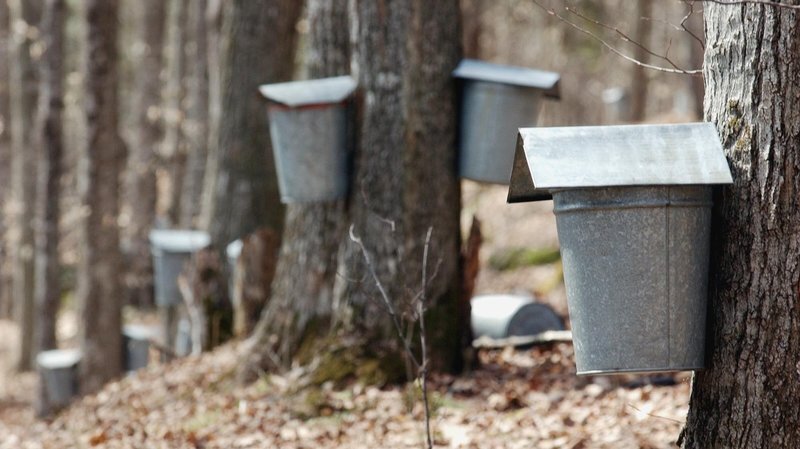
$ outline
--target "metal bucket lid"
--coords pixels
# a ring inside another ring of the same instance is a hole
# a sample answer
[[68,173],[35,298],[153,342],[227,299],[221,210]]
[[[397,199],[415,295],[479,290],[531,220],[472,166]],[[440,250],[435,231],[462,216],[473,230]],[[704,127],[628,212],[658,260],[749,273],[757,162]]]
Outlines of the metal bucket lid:
[[357,81],[349,76],[334,77],[319,79],[268,84],[259,86],[260,93],[267,99],[273,102],[282,104],[291,108],[310,105],[316,105],[340,103],[349,97],[357,87]]
[[560,75],[557,73],[521,67],[489,63],[483,61],[468,59],[463,59],[451,75],[455,78],[533,88],[543,90],[545,97],[560,99],[559,86]]
[[82,356],[81,351],[77,349],[57,349],[40,352],[36,358],[37,365],[46,369],[55,369],[72,367],[78,364]]
[[169,252],[184,253],[190,253],[203,248],[209,245],[211,241],[209,234],[203,231],[185,230],[154,230],[149,233],[149,239],[152,246]]
[[125,325],[123,329],[123,335],[128,338],[136,340],[146,340],[153,339],[158,333],[153,327],[144,325]]

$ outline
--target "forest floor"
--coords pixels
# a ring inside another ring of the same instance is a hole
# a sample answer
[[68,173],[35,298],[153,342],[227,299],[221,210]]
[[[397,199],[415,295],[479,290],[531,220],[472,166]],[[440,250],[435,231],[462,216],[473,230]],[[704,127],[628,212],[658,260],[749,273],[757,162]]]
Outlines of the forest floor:
[[[234,374],[243,344],[231,343],[201,356],[183,358],[167,364],[158,363],[111,384],[95,395],[87,396],[50,420],[36,420],[31,404],[37,381],[35,374],[13,374],[12,363],[17,333],[13,323],[0,320],[0,449],[35,448],[387,448],[424,447],[423,412],[415,385],[380,388],[355,385],[295,391],[299,370],[282,375],[266,375],[250,386],[237,385]],[[673,448],[688,409],[689,375],[576,377],[571,343],[559,343],[522,350],[481,350],[478,354],[480,368],[456,377],[437,375],[431,382],[432,425],[436,447],[493,448]],[[534,292],[563,316],[567,315],[558,262],[499,271],[490,267],[489,259],[511,248],[547,248],[558,247],[550,203],[506,206],[504,187],[481,187],[467,182],[464,192],[465,227],[474,213],[482,219],[485,242],[482,251],[482,270],[477,283],[477,293]],[[60,333],[66,342],[76,333],[68,312],[62,316]]]

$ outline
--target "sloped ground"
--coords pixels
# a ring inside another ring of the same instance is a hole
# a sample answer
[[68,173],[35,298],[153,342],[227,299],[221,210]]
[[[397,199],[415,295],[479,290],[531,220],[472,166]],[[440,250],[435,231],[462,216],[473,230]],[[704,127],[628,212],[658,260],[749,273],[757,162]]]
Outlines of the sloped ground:
[[[36,421],[30,404],[36,387],[35,375],[10,374],[17,329],[9,321],[0,321],[0,449],[35,448],[387,448],[424,447],[422,411],[415,386],[380,389],[355,385],[339,390],[329,386],[298,393],[295,389],[302,372],[265,377],[249,387],[236,386],[233,377],[241,345],[227,345],[201,357],[189,357],[166,365],[158,364],[107,386],[101,393],[84,399],[50,421]],[[432,382],[433,425],[437,447],[470,448],[672,448],[685,418],[689,392],[688,375],[653,379],[631,376],[576,378],[571,344],[558,344],[523,351],[501,350],[479,352],[481,368],[457,378],[438,376]],[[474,213],[482,220],[485,241],[481,256],[483,264],[496,252],[511,247],[551,248],[558,245],[550,203],[505,206],[505,188],[465,183],[464,196],[465,228]],[[567,314],[558,263],[499,272],[484,267],[478,279],[477,293],[533,292],[563,315]],[[60,333],[68,340],[75,330],[68,318]],[[665,387],[648,384],[652,379]]]
[[[269,376],[244,389],[233,382],[238,346],[229,345],[201,357],[191,357],[166,365],[152,367],[107,386],[101,393],[84,399],[50,422],[35,422],[28,407],[10,402],[6,391],[0,406],[0,448],[329,448],[418,448],[423,445],[422,412],[414,388],[365,388],[357,385],[341,390],[325,388],[308,393],[293,392],[294,376]],[[675,386],[659,387],[648,385],[633,388],[641,378],[625,377],[583,379],[574,376],[571,345],[563,344],[521,352],[507,351],[481,352],[482,369],[457,378],[438,376],[433,383],[433,425],[437,447],[500,448],[668,448],[678,436],[688,400],[688,377],[680,378]]]

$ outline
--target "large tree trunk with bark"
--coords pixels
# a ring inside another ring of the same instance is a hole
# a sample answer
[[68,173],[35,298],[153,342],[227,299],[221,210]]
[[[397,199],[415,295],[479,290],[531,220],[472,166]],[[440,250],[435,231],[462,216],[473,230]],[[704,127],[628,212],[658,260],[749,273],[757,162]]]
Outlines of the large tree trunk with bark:
[[[272,284],[272,295],[254,333],[252,345],[242,370],[244,378],[265,369],[287,369],[298,351],[306,339],[313,339],[326,332],[330,324],[333,305],[333,290],[336,277],[337,258],[345,224],[345,201],[332,202],[288,205],[282,243],[275,278]],[[310,78],[318,78],[350,74],[350,42],[347,0],[309,0],[308,5],[308,17],[310,33],[307,64]]]
[[117,221],[119,209],[119,175],[125,152],[124,145],[118,133],[117,25],[118,19],[118,0],[87,0],[86,7],[88,30],[88,55],[86,73],[87,140],[78,178],[82,206],[87,210],[80,227],[80,242],[81,256],[78,271],[77,297],[80,313],[81,344],[83,357],[80,367],[81,389],[85,392],[95,391],[120,373],[122,368],[121,311],[119,233]]
[[34,237],[33,228],[36,180],[36,152],[32,146],[30,130],[35,120],[36,101],[38,88],[36,68],[31,56],[32,47],[41,13],[39,2],[12,0],[8,2],[13,27],[12,44],[11,85],[16,87],[11,90],[12,186],[13,199],[11,207],[14,218],[11,233],[13,281],[12,286],[16,319],[20,327],[20,351],[17,365],[20,370],[32,369],[32,356],[34,325]]
[[38,114],[33,141],[41,156],[38,165],[37,210],[35,270],[35,284],[36,322],[33,354],[56,347],[56,318],[60,301],[60,276],[58,252],[59,236],[58,226],[60,215],[59,203],[61,196],[60,182],[62,173],[63,135],[62,129],[64,60],[63,55],[64,27],[66,8],[64,0],[47,0],[40,29],[44,51],[40,65],[40,84]]
[[296,25],[303,3],[296,0],[272,0],[266,1],[234,0],[226,3],[223,15],[221,62],[221,112],[217,140],[217,173],[209,181],[214,182],[209,228],[213,242],[220,247],[263,226],[279,231],[283,227],[284,209],[280,203],[265,106],[257,91],[259,84],[289,80],[292,76],[296,35]]
[[706,86],[706,117],[717,125],[733,173],[734,185],[725,188],[716,200],[713,224],[707,370],[696,372],[686,426],[682,436],[684,448],[796,448],[800,439],[800,368],[800,202],[800,111],[797,106],[800,95],[800,40],[795,33],[800,25],[800,11],[761,5],[716,5],[705,2],[706,44],[705,70]]
[[[357,62],[362,99],[355,162],[355,175],[350,200],[354,235],[361,239],[379,277],[398,313],[411,316],[423,285],[422,275],[427,231],[432,228],[427,265],[427,319],[432,369],[451,370],[460,369],[463,320],[458,310],[460,302],[460,189],[456,171],[457,96],[451,73],[461,58],[461,37],[459,4],[457,0],[426,1],[408,0],[389,3],[357,0],[355,17],[357,21],[355,57]],[[344,264],[339,268],[347,282],[340,298],[353,307],[349,312],[351,330],[370,341],[370,350],[394,352],[398,350],[398,338],[358,246],[348,242]]]
[[208,0],[190,0],[189,5],[188,21],[189,33],[189,43],[185,47],[187,66],[186,86],[187,104],[184,125],[184,134],[186,135],[188,152],[179,205],[179,226],[183,228],[193,228],[197,226],[196,219],[199,216],[204,176],[208,154],[209,90],[208,41],[206,14]]
[[143,12],[139,18],[137,40],[142,49],[141,57],[136,62],[135,83],[136,87],[132,107],[136,123],[135,132],[131,134],[131,147],[128,155],[125,197],[129,203],[130,220],[125,237],[127,241],[125,245],[128,267],[125,277],[125,288],[132,296],[131,304],[154,304],[152,264],[148,234],[155,222],[156,198],[156,152],[162,137],[161,78],[165,32],[166,2],[162,0],[145,0],[139,9]]
[[[10,129],[10,105],[9,80],[10,66],[2,66],[0,70],[0,318],[10,318],[12,310],[11,277],[11,264],[9,260],[11,246],[7,237],[7,230],[10,224],[7,207],[10,199],[11,148]],[[10,61],[10,25],[8,3],[0,0],[0,61]]]

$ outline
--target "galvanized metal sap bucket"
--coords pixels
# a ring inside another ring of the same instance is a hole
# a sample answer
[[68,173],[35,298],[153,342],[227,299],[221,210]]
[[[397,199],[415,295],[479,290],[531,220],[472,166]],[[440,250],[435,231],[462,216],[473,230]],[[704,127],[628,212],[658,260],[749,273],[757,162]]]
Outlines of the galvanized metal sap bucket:
[[181,296],[177,282],[185,264],[193,253],[209,245],[211,237],[206,233],[201,231],[183,230],[152,230],[149,235],[154,265],[155,297],[157,306],[174,306],[181,303]]
[[732,179],[716,132],[712,124],[701,124],[521,129],[509,202],[543,199],[549,192],[553,197],[574,341],[578,374],[695,370],[703,368],[712,184],[732,183]]
[[515,137],[519,127],[536,125],[542,97],[559,98],[559,74],[524,68],[494,64],[473,60],[463,60],[452,74],[455,78],[463,80],[460,133],[459,176],[483,182],[509,184],[514,155],[513,151]]
[[157,331],[148,326],[138,325],[126,325],[123,329],[123,339],[125,362],[125,370],[131,372],[147,367],[149,363],[150,341],[156,337]]
[[234,282],[236,274],[237,261],[241,252],[243,244],[242,239],[238,239],[226,245],[226,255],[228,266],[228,271],[229,275],[228,282],[229,296],[233,302],[235,301],[234,288]]
[[58,349],[40,352],[35,359],[44,387],[48,408],[57,409],[67,405],[79,392],[78,383],[78,365],[81,359],[81,351],[74,349]]
[[528,336],[551,330],[564,330],[563,320],[547,305],[535,302],[531,296],[504,294],[477,295],[471,299],[471,327],[474,338],[487,337],[499,339],[515,336]]
[[264,85],[260,87],[261,94],[270,101],[268,109],[271,137],[277,172],[279,188],[282,202],[287,203],[329,201],[345,197],[348,191],[350,174],[350,146],[348,140],[349,129],[347,100],[356,88],[356,81],[348,76],[331,78]]

